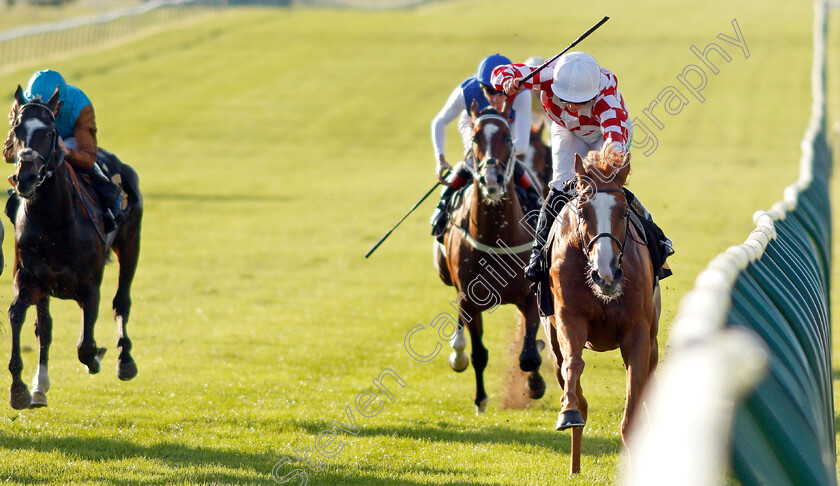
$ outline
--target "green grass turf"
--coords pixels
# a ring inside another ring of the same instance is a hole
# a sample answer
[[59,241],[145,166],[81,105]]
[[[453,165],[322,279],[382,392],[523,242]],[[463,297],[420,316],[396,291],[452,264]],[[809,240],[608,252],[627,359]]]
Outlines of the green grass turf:
[[[55,301],[49,408],[19,413],[7,407],[0,417],[0,479],[15,483],[218,484],[270,483],[272,466],[297,448],[313,447],[318,433],[328,428],[385,367],[395,370],[405,382],[376,417],[357,417],[358,435],[339,433],[343,448],[321,472],[309,472],[310,484],[418,485],[423,484],[611,484],[622,460],[619,426],[624,403],[624,375],[618,353],[587,353],[583,384],[591,409],[583,446],[583,473],[568,480],[569,435],[553,431],[561,391],[550,381],[547,396],[524,411],[500,409],[507,372],[516,360],[508,345],[515,331],[514,310],[505,308],[485,318],[485,344],[491,353],[486,379],[491,401],[486,416],[474,415],[472,371],[455,375],[447,365],[448,346],[428,364],[413,361],[402,344],[409,329],[447,310],[455,292],[440,283],[433,268],[427,222],[433,203],[428,201],[367,261],[362,255],[434,183],[429,123],[455,85],[472,73],[481,57],[499,51],[516,60],[558,52],[604,14],[613,19],[581,46],[617,75],[633,117],[670,84],[684,90],[675,77],[687,64],[700,64],[688,47],[718,41],[733,58],[729,63],[718,60],[719,75],[708,74],[704,104],[692,98],[678,115],[659,114],[666,127],[658,134],[659,148],[649,159],[636,153],[631,186],[676,244],[673,277],[663,282],[662,349],[678,301],[710,259],[730,245],[742,242],[753,226],[751,214],[781,199],[781,190],[798,176],[799,144],[810,111],[811,5],[777,1],[748,5],[719,1],[696,4],[606,2],[577,6],[542,0],[520,4],[494,0],[438,3],[414,10],[376,13],[320,9],[238,10],[190,27],[51,64],[94,99],[101,143],[139,171],[146,204],[140,265],[134,286],[130,333],[141,374],[132,382],[120,383],[113,374],[116,335],[108,307],[115,288],[116,265],[107,269],[97,338],[110,348],[102,374],[89,377],[74,356],[80,316],[74,303]],[[1,103],[11,103],[14,87],[43,65],[37,64],[0,76]],[[25,379],[31,377],[38,359],[30,317],[24,329]],[[751,54],[747,60],[738,48],[715,38],[720,33],[733,36],[731,20],[737,19]],[[9,269],[0,278],[0,303],[12,300]],[[413,342],[432,350],[436,338],[424,332]],[[451,159],[462,150],[451,128],[448,147]],[[544,376],[551,377],[551,359],[544,354]],[[3,244],[8,259],[13,254],[11,237]]]

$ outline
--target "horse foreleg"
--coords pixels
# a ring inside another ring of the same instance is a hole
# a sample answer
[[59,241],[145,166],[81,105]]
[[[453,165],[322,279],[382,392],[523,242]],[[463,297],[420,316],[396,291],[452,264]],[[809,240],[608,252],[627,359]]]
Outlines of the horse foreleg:
[[561,398],[561,409],[556,426],[557,431],[573,427],[582,427],[586,424],[580,412],[579,381],[584,368],[584,362],[582,358],[582,353],[586,340],[587,326],[585,322],[574,320],[568,317],[556,320],[555,328],[558,346],[562,357],[561,373],[565,381],[564,392]]
[[78,358],[80,362],[84,364],[90,374],[97,374],[100,370],[100,362],[105,353],[106,349],[97,347],[94,337],[94,329],[95,323],[98,317],[98,312],[100,297],[98,286],[90,285],[85,293],[84,298],[77,300],[82,310],[82,332],[77,347]]
[[[571,431],[571,454],[570,474],[573,475],[580,472],[580,464],[582,444],[583,427],[573,427]],[[583,391],[579,381],[576,389],[579,401],[579,409],[583,422],[586,422],[588,415],[588,403],[583,394]]]
[[131,355],[132,343],[127,334],[127,326],[131,305],[130,289],[134,276],[139,256],[139,229],[124,241],[120,242],[119,248],[115,248],[118,258],[120,268],[118,289],[113,300],[113,310],[118,332],[118,347],[119,355],[117,361],[117,375],[120,380],[130,380],[136,376],[138,371],[136,364]]
[[539,318],[534,295],[530,293],[529,300],[519,307],[524,330],[523,347],[519,357],[520,369],[525,372],[530,372],[528,379],[528,388],[531,399],[539,399],[544,395],[546,387],[545,382],[539,373],[539,368],[541,364],[541,358],[540,353],[546,344],[542,341],[538,342],[536,338],[539,328]]
[[12,376],[12,383],[10,387],[10,405],[15,409],[23,409],[28,408],[31,403],[31,396],[27,387],[21,379],[21,375],[23,368],[23,363],[20,351],[20,337],[22,326],[25,320],[27,308],[31,305],[30,296],[28,292],[19,291],[20,286],[16,280],[15,285],[15,292],[16,294],[8,312],[12,335],[12,345],[9,366],[9,370]]
[[621,434],[623,442],[626,448],[629,427],[634,418],[638,406],[641,400],[641,394],[650,374],[651,354],[651,342],[648,328],[639,322],[632,334],[622,342],[620,348],[626,371],[626,401],[624,413],[621,424]]
[[48,372],[49,351],[51,343],[53,322],[49,310],[49,296],[42,296],[36,304],[36,314],[35,331],[39,341],[40,352],[39,355],[39,367],[33,379],[32,388],[32,398],[30,406],[32,408],[43,407],[47,405],[47,398],[46,394],[50,387],[50,382]]
[[485,390],[483,374],[488,361],[488,351],[483,344],[483,325],[481,312],[476,309],[472,306],[463,301],[460,303],[459,314],[465,318],[470,335],[472,351],[471,358],[476,378],[476,394],[474,402],[477,408],[477,413],[485,413],[488,398]]
[[565,387],[565,381],[563,377],[562,370],[563,357],[557,339],[557,334],[555,326],[555,320],[552,316],[546,318],[542,318],[542,322],[544,327],[544,331],[549,340],[550,347],[553,358],[555,375],[556,380],[562,391]]

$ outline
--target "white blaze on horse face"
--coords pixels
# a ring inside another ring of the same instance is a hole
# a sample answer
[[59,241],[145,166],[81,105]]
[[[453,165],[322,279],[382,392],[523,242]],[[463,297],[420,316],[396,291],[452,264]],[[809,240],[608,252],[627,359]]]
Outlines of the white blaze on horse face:
[[23,123],[26,130],[26,135],[25,146],[29,147],[31,143],[31,139],[36,130],[43,128],[47,128],[47,125],[38,119],[32,118]]
[[492,146],[491,143],[493,136],[499,131],[499,127],[490,123],[488,123],[483,126],[482,132],[485,138],[484,145],[485,149],[485,159],[490,155],[490,151]]
[[[611,234],[612,230],[612,224],[611,217],[613,209],[616,203],[615,197],[608,194],[600,193],[590,202],[595,211],[596,223],[596,234]],[[611,263],[615,257],[612,239],[607,237],[601,237],[594,244],[594,248],[595,257],[593,263],[593,267],[603,279],[611,278],[613,274],[611,267]]]

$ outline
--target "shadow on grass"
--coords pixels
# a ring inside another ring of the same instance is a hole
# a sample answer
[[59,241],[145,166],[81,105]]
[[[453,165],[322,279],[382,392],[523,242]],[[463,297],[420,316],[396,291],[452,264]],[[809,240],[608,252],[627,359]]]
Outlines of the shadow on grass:
[[[136,468],[130,464],[116,465],[103,474],[100,470],[90,472],[97,477],[84,477],[84,472],[74,471],[73,475],[84,482],[94,480],[116,485],[167,485],[187,482],[205,484],[275,484],[270,475],[275,463],[283,457],[282,450],[276,454],[258,454],[166,443],[143,446],[131,442],[104,438],[21,437],[0,433],[0,452],[4,449],[9,453],[25,451],[66,454],[75,462],[88,461],[97,463],[141,459],[163,463],[171,467],[173,471],[146,472],[147,466]],[[461,479],[441,482],[441,476],[457,474],[457,471],[414,465],[383,464],[370,466],[329,465],[321,472],[307,471],[310,484],[326,485],[405,486],[437,485],[502,486],[501,483],[469,481]],[[61,478],[50,478],[27,471],[16,470],[9,476],[0,476],[0,480],[20,484],[41,484],[45,481],[62,482]],[[392,479],[381,476],[394,476],[399,474],[419,474],[430,477],[428,481],[410,480],[398,477]],[[277,472],[282,475],[298,468],[307,469],[299,463]],[[288,484],[296,484],[299,480],[290,478]],[[367,435],[380,435],[369,431]],[[208,467],[211,471],[202,471]]]
[[356,468],[345,466],[328,466],[323,472],[309,472],[309,484],[316,485],[333,485],[398,486],[402,485],[411,486],[420,486],[429,484],[451,486],[507,486],[504,483],[458,479],[440,481],[440,476],[453,475],[453,471],[424,467],[401,468],[401,472],[422,473],[430,478],[426,481],[420,481],[401,479],[382,479],[383,470],[388,470],[393,476],[394,468],[390,465],[384,464],[378,467],[363,466]]
[[[175,470],[171,472],[159,471],[150,474],[142,472],[128,473],[119,465],[108,469],[108,473],[103,474],[97,469],[95,478],[84,478],[84,481],[94,480],[119,485],[166,485],[175,483],[190,482],[213,484],[249,484],[271,482],[270,475],[273,466],[282,456],[279,451],[276,455],[247,453],[192,446],[167,442],[146,446],[127,441],[101,438],[49,437],[22,437],[0,433],[0,451],[5,449],[7,453],[26,451],[63,454],[80,460],[98,463],[105,461],[121,461],[126,459],[141,458],[170,465]],[[33,476],[31,472],[15,470],[10,478],[0,477],[0,479],[22,484],[43,483],[46,478]],[[212,471],[197,470],[204,467],[216,469]],[[61,482],[61,478],[51,478],[51,480]],[[221,467],[228,471],[218,471]],[[148,477],[137,477],[144,474]]]
[[[490,426],[473,429],[455,426],[437,425],[423,425],[413,424],[409,426],[396,426],[362,427],[357,437],[394,437],[435,441],[444,443],[487,444],[501,444],[540,447],[558,454],[570,454],[570,432],[523,430],[511,427]],[[621,450],[620,438],[608,439],[588,435],[585,428],[581,454],[589,456],[602,456],[615,454]],[[298,421],[294,424],[313,435],[325,430],[329,430],[335,428],[328,422],[308,422]]]

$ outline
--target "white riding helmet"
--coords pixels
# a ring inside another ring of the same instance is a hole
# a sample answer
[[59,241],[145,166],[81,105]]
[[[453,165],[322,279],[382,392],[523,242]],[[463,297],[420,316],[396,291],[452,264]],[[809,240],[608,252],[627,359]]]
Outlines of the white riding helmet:
[[571,52],[560,57],[553,71],[553,82],[551,87],[554,95],[564,101],[580,103],[587,101],[595,97],[600,92],[600,66],[592,56],[581,52]]
[[539,66],[545,62],[545,58],[538,56],[533,56],[524,61],[525,65],[534,68]]

